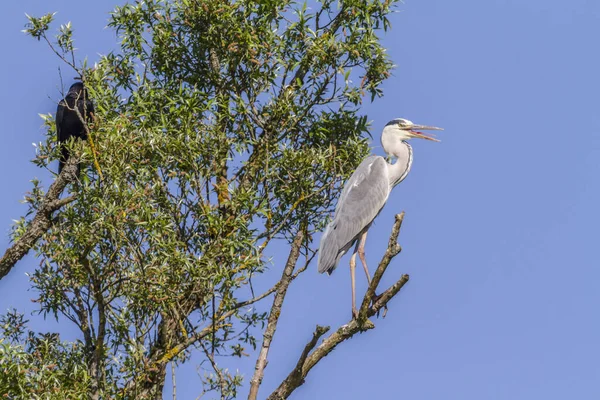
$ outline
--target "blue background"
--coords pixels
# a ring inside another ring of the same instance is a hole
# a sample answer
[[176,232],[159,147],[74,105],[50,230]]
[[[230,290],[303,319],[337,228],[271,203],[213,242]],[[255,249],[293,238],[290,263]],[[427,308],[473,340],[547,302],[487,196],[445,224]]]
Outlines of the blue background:
[[[419,123],[443,126],[442,144],[413,140],[415,158],[411,174],[394,192],[370,232],[366,250],[372,270],[384,250],[395,212],[407,211],[400,242],[404,250],[392,263],[381,287],[391,284],[403,273],[409,273],[412,279],[392,302],[387,318],[374,321],[378,328],[344,343],[313,369],[306,382],[292,397],[311,399],[594,399],[600,395],[599,259],[598,252],[600,147],[599,78],[600,2],[589,0],[493,0],[425,1],[407,0],[391,18],[394,28],[383,40],[397,66],[394,76],[385,83],[385,97],[364,107],[372,122],[374,153],[382,154],[378,136],[386,121],[401,116]],[[0,249],[8,246],[8,228],[26,209],[18,203],[33,177],[41,178],[47,188],[52,176],[28,162],[35,154],[31,143],[43,140],[42,120],[36,114],[54,112],[59,95],[58,60],[46,47],[20,32],[26,22],[24,11],[34,16],[55,10],[57,23],[73,21],[79,56],[87,55],[92,62],[119,45],[112,31],[104,28],[114,1],[79,2],[28,0],[4,3],[0,33],[3,61],[0,65],[0,121],[1,127],[0,172]],[[291,287],[271,352],[259,398],[265,398],[289,372],[317,323],[338,327],[350,318],[350,283],[346,256],[332,277],[318,275],[314,265]],[[37,261],[29,254],[0,283],[0,309],[35,310],[26,274],[36,269]],[[195,365],[187,365],[177,371],[179,399],[194,399],[202,392]],[[66,339],[75,337],[72,326],[31,317],[35,329],[60,330]],[[274,255],[273,271],[258,284],[265,288],[279,276],[285,254]],[[239,364],[247,380],[251,379],[255,356]],[[359,268],[357,276],[359,297],[367,285]],[[69,84],[73,75],[63,67],[63,79]]]

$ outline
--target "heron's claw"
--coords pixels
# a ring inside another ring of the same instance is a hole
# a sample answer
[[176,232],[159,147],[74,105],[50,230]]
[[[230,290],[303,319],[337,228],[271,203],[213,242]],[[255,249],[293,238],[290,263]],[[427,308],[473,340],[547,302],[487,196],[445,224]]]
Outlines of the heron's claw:
[[[373,294],[372,299],[371,297],[372,305],[375,305],[378,300],[383,296],[381,295]],[[383,307],[384,311],[382,317],[383,318],[385,318],[388,309],[386,304]],[[379,317],[379,315],[380,309],[376,312],[376,316]]]
[[381,295],[373,294],[371,298],[372,305],[376,305],[375,304],[381,297]]
[[353,319],[357,320],[359,315],[358,316],[358,312],[356,308],[354,306],[352,309],[352,315]]

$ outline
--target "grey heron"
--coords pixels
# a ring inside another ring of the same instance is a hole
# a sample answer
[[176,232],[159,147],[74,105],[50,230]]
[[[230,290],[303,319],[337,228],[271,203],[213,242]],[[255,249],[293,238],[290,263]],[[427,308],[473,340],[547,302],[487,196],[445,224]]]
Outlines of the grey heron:
[[412,147],[406,142],[413,137],[437,142],[438,140],[421,132],[423,130],[442,130],[442,128],[415,124],[406,119],[398,118],[387,123],[382,132],[381,141],[384,150],[388,156],[396,158],[396,162],[392,164],[382,157],[373,155],[364,159],[345,184],[336,206],[333,220],[328,224],[321,238],[318,259],[318,272],[332,274],[342,256],[356,243],[350,262],[352,293],[352,312],[355,319],[358,315],[355,304],[355,280],[356,254],[360,259],[370,285],[371,280],[366,261],[364,249],[368,229],[385,204],[392,189],[404,179],[410,171],[413,159]]

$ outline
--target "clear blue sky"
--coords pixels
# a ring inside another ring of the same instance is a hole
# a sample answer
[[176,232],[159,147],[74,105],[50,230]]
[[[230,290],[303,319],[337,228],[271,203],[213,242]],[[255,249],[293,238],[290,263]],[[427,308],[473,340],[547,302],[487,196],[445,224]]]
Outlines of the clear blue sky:
[[[406,0],[392,18],[393,29],[384,41],[398,67],[385,86],[385,98],[364,107],[373,123],[374,151],[380,154],[379,134],[386,121],[398,116],[444,127],[442,143],[414,142],[415,161],[409,177],[396,189],[370,232],[366,255],[373,267],[382,253],[396,212],[407,210],[401,241],[404,250],[389,269],[382,287],[408,272],[412,280],[391,304],[387,319],[374,321],[378,328],[344,343],[314,369],[294,399],[473,399],[591,399],[600,397],[600,265],[598,253],[600,150],[600,2],[589,0],[428,0]],[[26,210],[18,201],[30,186],[27,180],[38,176],[48,187],[50,175],[28,163],[35,153],[31,143],[43,140],[42,120],[36,114],[56,111],[59,62],[48,49],[20,32],[25,22],[24,12],[35,15],[58,10],[57,22],[74,21],[76,45],[93,61],[117,45],[112,31],[103,28],[114,1],[79,2],[26,0],[5,3],[0,33],[4,57],[0,67],[1,93],[0,202],[0,249],[7,247],[8,226]],[[315,265],[291,288],[273,346],[260,397],[264,398],[286,376],[317,323],[338,326],[350,317],[349,276],[346,257],[331,278],[317,274]],[[30,254],[0,284],[0,311],[14,306],[22,310],[35,310],[25,274],[36,269],[37,261]],[[202,391],[192,364],[178,371],[178,393],[181,399],[193,399]],[[55,323],[33,318],[38,329],[56,329]],[[242,363],[242,370],[249,380],[255,358]],[[358,274],[359,294],[365,290],[364,275]],[[60,329],[68,338],[72,330],[65,321]],[[276,261],[274,274],[279,275],[281,263]]]

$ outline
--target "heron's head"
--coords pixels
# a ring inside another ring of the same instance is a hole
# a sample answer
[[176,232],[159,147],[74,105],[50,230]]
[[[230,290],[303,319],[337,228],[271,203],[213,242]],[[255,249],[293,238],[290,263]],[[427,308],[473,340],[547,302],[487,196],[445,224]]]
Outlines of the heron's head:
[[383,137],[389,136],[393,136],[395,140],[399,139],[403,141],[415,138],[425,139],[431,141],[440,142],[433,135],[429,136],[420,131],[427,130],[442,130],[444,129],[434,126],[418,125],[406,119],[400,118],[396,118],[386,124],[383,133]]

